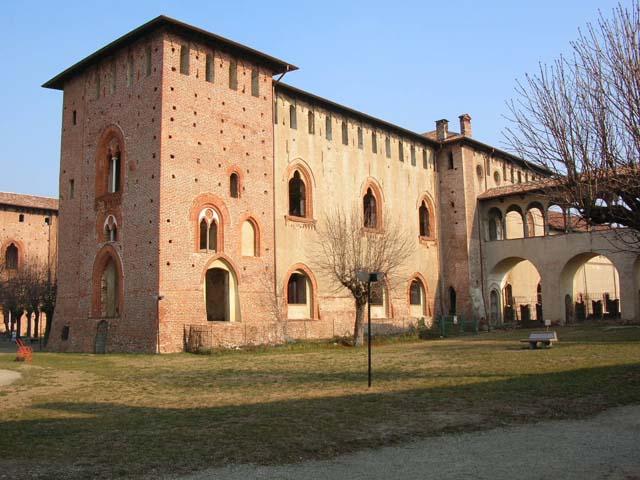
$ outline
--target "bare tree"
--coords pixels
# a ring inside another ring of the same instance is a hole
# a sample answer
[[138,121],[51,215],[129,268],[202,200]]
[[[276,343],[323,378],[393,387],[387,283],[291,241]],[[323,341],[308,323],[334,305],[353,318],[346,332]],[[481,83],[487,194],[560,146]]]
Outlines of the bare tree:
[[284,295],[282,291],[279,287],[283,283],[274,274],[272,270],[265,266],[259,279],[263,292],[263,306],[269,313],[276,323],[276,337],[282,341],[288,341],[287,321],[286,308],[284,300]]
[[579,31],[577,40],[571,43],[571,55],[562,56],[551,65],[541,64],[537,74],[527,76],[516,87],[516,98],[509,103],[512,125],[504,132],[508,142],[518,154],[550,170],[550,177],[543,190],[565,207],[575,209],[589,225],[606,225],[616,230],[624,248],[640,249],[640,2],[633,0],[628,8],[619,3],[610,19],[600,13],[597,22]]
[[397,218],[388,213],[384,215],[384,227],[378,231],[364,228],[364,218],[360,208],[354,207],[349,214],[339,208],[325,215],[318,228],[318,253],[317,260],[320,270],[336,284],[337,289],[346,288],[354,298],[356,314],[353,335],[354,345],[360,346],[363,342],[365,308],[369,292],[367,283],[360,281],[357,277],[357,271],[382,272],[391,283],[405,261],[412,255],[415,246]]

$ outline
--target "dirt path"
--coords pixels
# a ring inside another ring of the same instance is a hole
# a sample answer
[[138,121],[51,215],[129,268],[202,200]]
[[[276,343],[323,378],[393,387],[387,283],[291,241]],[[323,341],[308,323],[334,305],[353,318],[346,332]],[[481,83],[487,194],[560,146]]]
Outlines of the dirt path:
[[21,374],[18,372],[13,371],[9,370],[0,370],[0,386],[4,386],[9,385],[20,378],[21,378]]
[[250,465],[241,465],[212,469],[179,479],[181,480],[230,479],[333,479],[373,480],[406,479],[489,479],[496,480],[558,478],[565,480],[601,479],[640,480],[640,406],[629,406],[610,410],[592,418],[581,420],[552,421],[480,432],[431,438],[403,446],[389,447],[342,456],[328,461],[313,461],[298,464],[266,467]]

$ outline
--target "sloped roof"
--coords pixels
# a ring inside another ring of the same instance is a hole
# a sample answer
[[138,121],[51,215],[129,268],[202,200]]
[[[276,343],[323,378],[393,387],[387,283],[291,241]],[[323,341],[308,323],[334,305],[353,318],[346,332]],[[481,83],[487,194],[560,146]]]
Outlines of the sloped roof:
[[26,208],[50,210],[58,212],[59,200],[55,198],[27,195],[5,192],[0,192],[0,205],[6,205]]

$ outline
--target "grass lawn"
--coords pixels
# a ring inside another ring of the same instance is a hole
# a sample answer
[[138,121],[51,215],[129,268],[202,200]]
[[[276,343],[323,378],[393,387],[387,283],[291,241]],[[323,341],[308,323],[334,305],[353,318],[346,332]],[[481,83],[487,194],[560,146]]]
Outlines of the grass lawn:
[[40,475],[44,478],[105,478],[180,473],[233,462],[282,463],[322,457],[454,431],[466,431],[552,418],[578,417],[593,414],[609,407],[640,402],[640,328],[613,329],[600,326],[556,328],[560,341],[552,350],[524,350],[517,340],[528,335],[528,331],[491,333],[445,340],[388,342],[374,347],[374,388],[366,389],[366,350],[329,344],[305,345],[207,355],[127,355],[35,354],[32,365],[16,364],[13,354],[0,354],[0,368],[20,371],[24,378],[10,386],[0,387],[0,472],[8,478],[23,478]]

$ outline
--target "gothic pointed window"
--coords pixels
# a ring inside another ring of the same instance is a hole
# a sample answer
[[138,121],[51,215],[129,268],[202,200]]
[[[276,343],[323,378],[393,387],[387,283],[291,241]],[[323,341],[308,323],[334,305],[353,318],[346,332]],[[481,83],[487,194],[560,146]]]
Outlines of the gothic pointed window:
[[199,249],[202,251],[209,251],[214,252],[218,251],[218,238],[219,220],[220,218],[217,212],[212,208],[204,208],[199,215]]
[[300,172],[296,170],[289,182],[289,215],[293,216],[302,217],[306,217],[306,186],[301,177]]
[[117,232],[118,234],[118,228],[116,219],[113,215],[109,215],[105,221],[104,226],[105,242],[113,242],[117,241],[118,237]]
[[240,194],[239,193],[239,178],[238,174],[234,172],[230,176],[230,196],[233,198],[239,198]]
[[419,209],[419,224],[420,236],[425,237],[431,237],[431,231],[429,211],[424,200]]
[[5,266],[7,270],[18,270],[18,264],[19,252],[17,246],[12,242],[7,248],[5,252]]
[[368,188],[367,192],[363,198],[363,205],[364,227],[376,229],[378,225],[377,212],[377,202],[371,188]]

